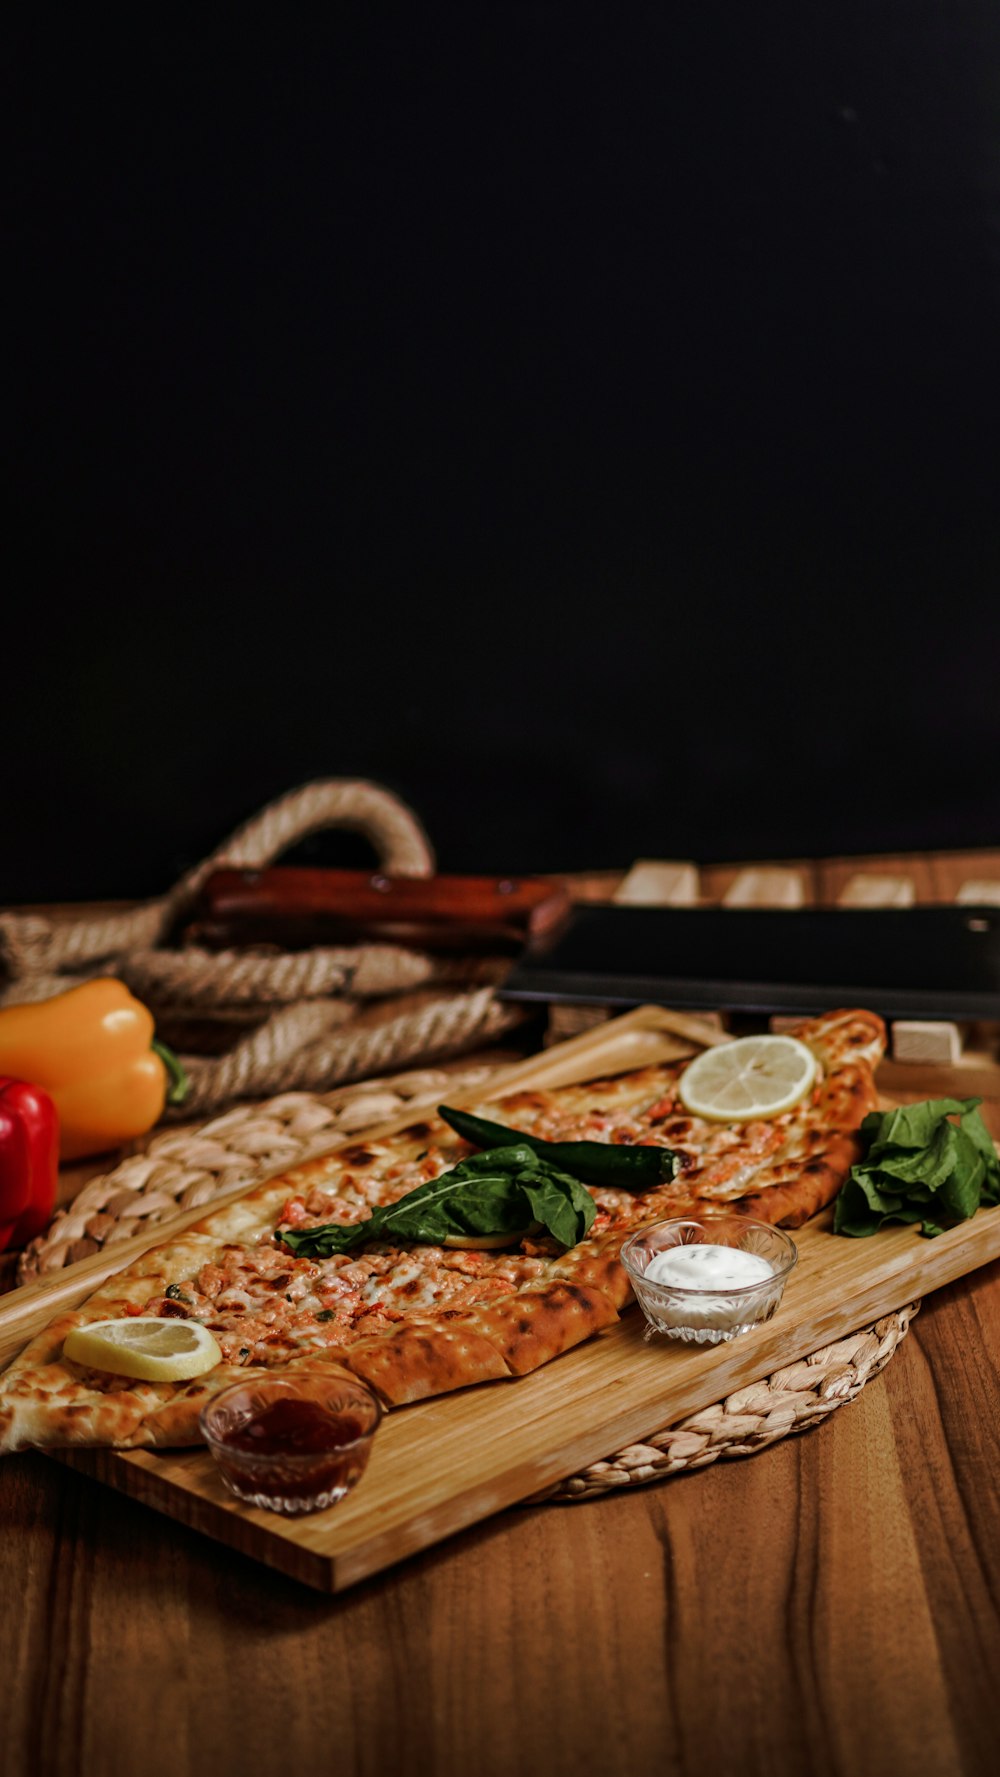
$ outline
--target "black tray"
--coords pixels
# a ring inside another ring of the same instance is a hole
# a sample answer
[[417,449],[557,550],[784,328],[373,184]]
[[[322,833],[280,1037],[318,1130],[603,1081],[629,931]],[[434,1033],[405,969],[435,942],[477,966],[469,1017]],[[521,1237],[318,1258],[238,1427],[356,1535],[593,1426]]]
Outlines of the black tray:
[[924,906],[906,909],[846,909],[819,907],[792,910],[628,907],[611,904],[579,906],[551,945],[526,952],[500,990],[500,998],[522,1001],[582,1002],[624,1006],[650,1002],[679,1008],[812,1013],[840,1006],[861,1005],[888,1017],[1000,1019],[1000,909],[987,906]]

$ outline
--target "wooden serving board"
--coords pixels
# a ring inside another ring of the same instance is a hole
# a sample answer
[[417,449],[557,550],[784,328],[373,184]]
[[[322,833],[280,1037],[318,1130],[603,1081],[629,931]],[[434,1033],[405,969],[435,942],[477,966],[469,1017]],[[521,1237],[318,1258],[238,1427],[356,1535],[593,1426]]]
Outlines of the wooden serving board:
[[[891,1228],[863,1241],[834,1237],[831,1210],[795,1235],[800,1257],[774,1319],[725,1346],[693,1347],[644,1336],[646,1323],[637,1307],[625,1313],[620,1323],[527,1377],[489,1383],[388,1413],[376,1438],[368,1472],[356,1490],[333,1509],[296,1520],[242,1506],[225,1490],[205,1449],[168,1452],[65,1451],[58,1459],[321,1591],[338,1592],[534,1494],[630,1442],[639,1440],[1000,1255],[999,1207],[929,1242],[909,1227]],[[620,1072],[679,1054],[678,1017],[655,1007],[643,1007],[507,1070],[475,1097],[498,1097],[518,1084],[555,1085]],[[0,1314],[0,1363],[7,1361],[38,1327],[85,1295],[135,1254],[119,1250],[63,1272],[53,1283],[31,1285],[6,1297]],[[202,1208],[127,1246],[150,1247],[207,1212]],[[720,1040],[691,1021],[690,1034],[695,1041]],[[404,1128],[412,1113],[391,1126]]]

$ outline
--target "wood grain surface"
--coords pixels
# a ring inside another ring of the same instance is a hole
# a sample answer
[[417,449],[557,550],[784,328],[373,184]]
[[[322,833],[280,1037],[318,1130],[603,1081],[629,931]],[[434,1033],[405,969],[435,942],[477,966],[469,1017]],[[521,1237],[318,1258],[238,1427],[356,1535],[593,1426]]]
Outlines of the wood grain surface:
[[349,1775],[577,1777],[581,1769],[653,1777],[714,1772],[865,1777],[995,1772],[999,1657],[1000,1267],[992,1266],[930,1298],[886,1372],[821,1427],[753,1457],[589,1504],[516,1508],[336,1600],[326,1599],[35,1455],[8,1460],[0,1470],[3,1596],[8,1633],[2,1769],[12,1777],[85,1772],[88,1777],[267,1774],[313,1767]]
[[[1000,1263],[933,1293],[886,1370],[819,1427],[756,1455],[587,1503],[514,1508],[330,1600],[43,1457],[29,1454],[0,1462],[0,1600],[5,1628],[2,1777],[231,1777],[282,1777],[303,1767],[352,1777],[580,1777],[902,1777],[994,1777],[1000,1649]],[[920,890],[947,894],[954,874],[981,875],[976,854],[926,860]],[[946,1089],[940,1071],[880,1070],[885,1090],[917,1098]],[[885,856],[873,868],[912,870],[914,859]],[[986,1106],[993,1133],[1000,1136],[1000,1107]]]

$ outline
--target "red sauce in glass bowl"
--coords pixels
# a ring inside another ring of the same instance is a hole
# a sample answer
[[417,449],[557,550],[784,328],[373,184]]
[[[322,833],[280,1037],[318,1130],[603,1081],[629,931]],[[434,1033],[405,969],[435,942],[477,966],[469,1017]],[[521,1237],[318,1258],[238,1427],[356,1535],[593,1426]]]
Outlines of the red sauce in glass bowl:
[[332,1413],[319,1403],[308,1399],[285,1397],[270,1402],[255,1416],[245,1421],[223,1439],[226,1448],[268,1455],[300,1453],[317,1454],[329,1453],[331,1448],[351,1444],[364,1434],[365,1427],[359,1415],[350,1412]]
[[367,1465],[372,1439],[382,1416],[378,1400],[361,1383],[304,1372],[294,1377],[275,1377],[235,1384],[208,1402],[201,1415],[201,1428],[225,1483],[242,1501],[289,1515],[324,1509],[343,1497],[359,1481]]

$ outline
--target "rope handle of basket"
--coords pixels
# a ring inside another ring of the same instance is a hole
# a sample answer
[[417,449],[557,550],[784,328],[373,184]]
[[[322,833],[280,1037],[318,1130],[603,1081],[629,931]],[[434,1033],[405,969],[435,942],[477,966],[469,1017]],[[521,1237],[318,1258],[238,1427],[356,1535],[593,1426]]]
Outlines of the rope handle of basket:
[[[257,868],[271,863],[293,844],[321,830],[340,826],[358,831],[370,841],[377,854],[378,868],[390,875],[424,877],[432,874],[436,863],[430,841],[415,814],[390,791],[370,781],[357,779],[328,779],[311,782],[278,798],[241,826],[206,859],[187,872],[167,894],[124,912],[53,919],[38,914],[0,913],[0,966],[9,979],[56,977],[132,950],[151,948],[160,943],[182,913],[191,905],[208,875],[222,865]],[[54,981],[51,992],[66,984]]]

